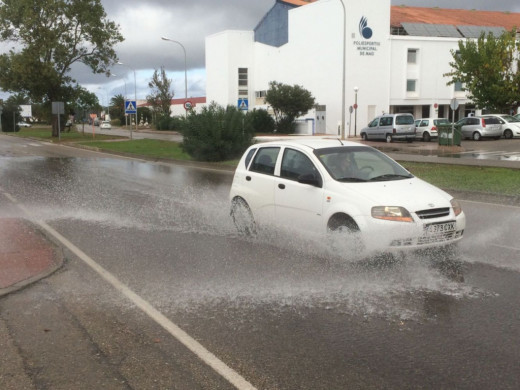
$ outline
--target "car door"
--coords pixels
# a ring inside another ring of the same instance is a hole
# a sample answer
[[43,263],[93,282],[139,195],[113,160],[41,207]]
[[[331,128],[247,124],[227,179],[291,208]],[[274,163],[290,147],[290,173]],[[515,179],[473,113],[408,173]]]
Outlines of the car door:
[[306,230],[317,231],[321,231],[322,223],[323,197],[324,196],[322,175],[309,157],[302,151],[287,147],[284,149],[280,166],[280,175],[277,179],[277,183],[275,187],[276,218],[281,224],[295,227],[296,228],[305,227]]
[[372,139],[377,138],[378,127],[380,118],[378,117],[371,121],[366,129],[366,132],[368,136],[368,138]]
[[258,149],[245,175],[245,181],[242,190],[242,195],[246,200],[255,218],[261,223],[271,223],[275,214],[275,206],[274,191],[276,180],[274,175],[276,163],[280,149],[280,147],[263,147]]

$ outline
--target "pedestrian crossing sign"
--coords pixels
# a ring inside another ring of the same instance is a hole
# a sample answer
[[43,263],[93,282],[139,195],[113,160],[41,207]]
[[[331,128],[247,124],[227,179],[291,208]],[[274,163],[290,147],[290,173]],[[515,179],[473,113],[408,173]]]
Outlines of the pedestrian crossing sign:
[[248,99],[244,98],[240,98],[239,100],[238,98],[238,107],[240,110],[244,110],[247,111],[248,109]]
[[137,112],[137,108],[136,101],[126,100],[125,103],[125,113],[128,114],[136,114]]

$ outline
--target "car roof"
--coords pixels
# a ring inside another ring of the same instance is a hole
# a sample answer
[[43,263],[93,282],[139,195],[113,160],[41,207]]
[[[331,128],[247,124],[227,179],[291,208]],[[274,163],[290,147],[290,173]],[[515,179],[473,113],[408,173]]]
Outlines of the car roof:
[[370,147],[357,142],[354,142],[346,140],[341,140],[338,138],[327,138],[303,137],[289,140],[286,139],[263,142],[253,145],[254,147],[277,146],[294,146],[306,148],[310,150],[325,148],[347,146],[359,146],[363,147],[370,148]]

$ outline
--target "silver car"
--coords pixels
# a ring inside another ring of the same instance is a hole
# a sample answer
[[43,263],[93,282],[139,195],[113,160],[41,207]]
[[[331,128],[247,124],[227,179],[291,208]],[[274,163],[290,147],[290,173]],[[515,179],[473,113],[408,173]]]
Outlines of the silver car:
[[487,114],[482,116],[486,118],[490,117],[494,117],[498,119],[502,126],[502,133],[505,139],[510,139],[516,137],[520,137],[520,119],[510,115],[500,114]]
[[501,138],[502,134],[502,130],[501,125],[498,119],[494,117],[488,117],[475,116],[471,117],[466,117],[460,120],[456,123],[456,127],[460,128],[462,137],[467,139],[470,138],[476,141],[478,141],[485,137],[497,139]]

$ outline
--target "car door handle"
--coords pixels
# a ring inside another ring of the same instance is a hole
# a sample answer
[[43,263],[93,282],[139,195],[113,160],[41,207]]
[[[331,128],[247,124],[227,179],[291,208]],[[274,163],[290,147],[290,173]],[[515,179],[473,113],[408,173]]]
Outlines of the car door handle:
[[251,181],[251,177],[250,176],[246,176],[246,181]]
[[283,189],[285,189],[285,184],[280,183],[279,185],[278,183],[278,188]]

